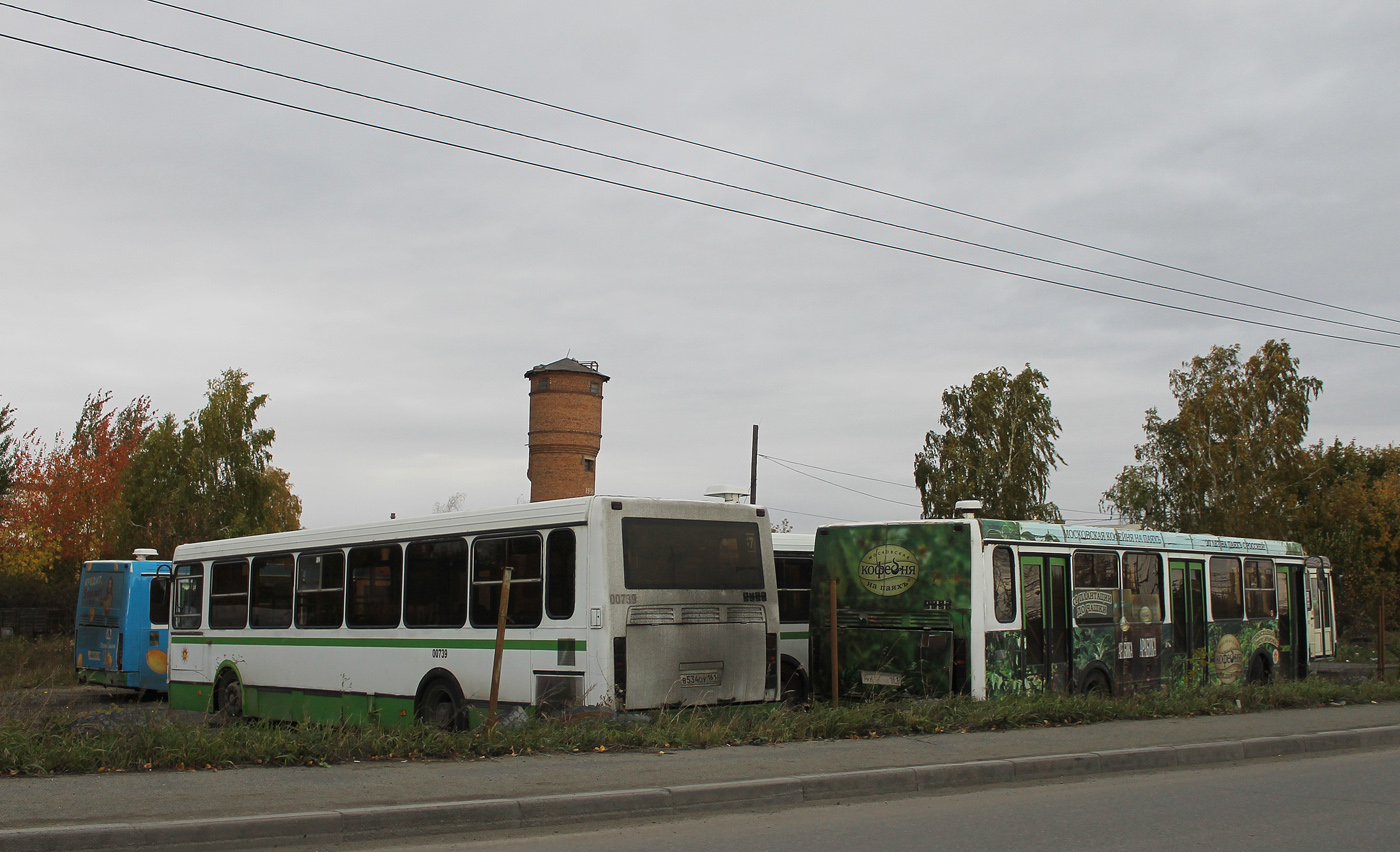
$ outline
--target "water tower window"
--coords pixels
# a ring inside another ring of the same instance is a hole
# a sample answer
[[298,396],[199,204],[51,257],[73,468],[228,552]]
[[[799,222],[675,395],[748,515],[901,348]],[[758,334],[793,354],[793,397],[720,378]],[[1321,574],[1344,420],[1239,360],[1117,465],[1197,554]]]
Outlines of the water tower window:
[[590,382],[589,386],[589,390],[590,394],[595,395],[599,394],[599,382]]
[[594,472],[595,459],[586,456],[582,458],[582,464],[585,471],[590,472]]
[[546,377],[539,379],[538,384],[538,390],[544,391],[549,389],[549,379]]

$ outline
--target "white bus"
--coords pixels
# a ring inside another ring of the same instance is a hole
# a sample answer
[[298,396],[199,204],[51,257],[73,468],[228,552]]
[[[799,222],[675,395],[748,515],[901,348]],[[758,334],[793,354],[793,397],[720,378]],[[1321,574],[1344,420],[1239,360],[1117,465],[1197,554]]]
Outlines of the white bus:
[[371,720],[390,725],[422,721],[454,728],[479,722],[490,698],[502,597],[506,599],[499,699],[502,713],[557,711],[583,706],[641,709],[669,706],[772,701],[778,698],[776,585],[766,510],[752,505],[595,496],[328,529],[299,531],[183,545],[175,550],[170,641],[170,705],[179,708],[293,721]]
[[815,534],[773,533],[773,544],[780,627],[779,642],[781,692],[785,700],[800,703],[806,700],[811,691],[809,652],[811,582]]

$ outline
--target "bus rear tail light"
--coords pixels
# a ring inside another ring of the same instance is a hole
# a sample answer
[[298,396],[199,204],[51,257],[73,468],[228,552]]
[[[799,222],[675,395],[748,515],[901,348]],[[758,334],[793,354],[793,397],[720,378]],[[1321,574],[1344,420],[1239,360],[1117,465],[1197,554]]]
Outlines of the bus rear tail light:
[[617,704],[616,708],[619,712],[625,709],[626,675],[626,636],[618,636],[613,639],[614,677],[615,696]]

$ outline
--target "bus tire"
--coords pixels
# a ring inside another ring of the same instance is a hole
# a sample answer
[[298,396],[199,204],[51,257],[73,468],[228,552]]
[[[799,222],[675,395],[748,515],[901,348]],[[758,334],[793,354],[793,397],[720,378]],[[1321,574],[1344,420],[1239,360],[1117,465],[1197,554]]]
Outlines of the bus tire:
[[415,710],[416,717],[422,724],[448,731],[458,731],[463,729],[465,720],[465,702],[455,678],[445,672],[429,676],[420,688]]
[[1103,697],[1109,697],[1112,693],[1111,683],[1106,673],[1099,669],[1093,669],[1086,673],[1081,681],[1080,692],[1085,695],[1097,695]]
[[791,707],[805,706],[808,700],[808,687],[806,674],[797,662],[789,658],[784,658],[781,665],[780,674],[780,683],[781,687],[780,700],[784,706]]
[[1251,659],[1247,676],[1247,683],[1254,685],[1263,685],[1269,683],[1272,679],[1272,662],[1265,654],[1257,654]]
[[216,714],[222,722],[231,722],[239,720],[243,717],[243,689],[238,676],[234,669],[230,667],[222,670],[217,678],[212,697]]

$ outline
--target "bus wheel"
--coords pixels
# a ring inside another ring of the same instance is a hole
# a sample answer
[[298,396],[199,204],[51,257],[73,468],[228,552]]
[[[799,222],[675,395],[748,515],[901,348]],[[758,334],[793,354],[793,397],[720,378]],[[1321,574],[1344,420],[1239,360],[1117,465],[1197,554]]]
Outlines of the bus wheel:
[[1272,678],[1272,668],[1271,663],[1264,655],[1259,654],[1252,659],[1248,670],[1247,679],[1250,684],[1261,685],[1269,683]]
[[781,694],[780,699],[784,706],[791,707],[805,706],[808,699],[806,681],[801,670],[797,665],[785,661],[781,668]]
[[232,669],[225,669],[220,675],[216,684],[213,695],[216,714],[224,721],[229,722],[241,719],[243,715],[243,693],[241,683]]
[[453,731],[459,730],[463,727],[464,702],[456,683],[446,678],[436,678],[423,687],[416,714],[420,722],[426,725],[444,730]]
[[1088,695],[1095,695],[1105,697],[1111,695],[1111,686],[1107,677],[1102,671],[1095,670],[1086,675],[1081,685],[1081,693]]

